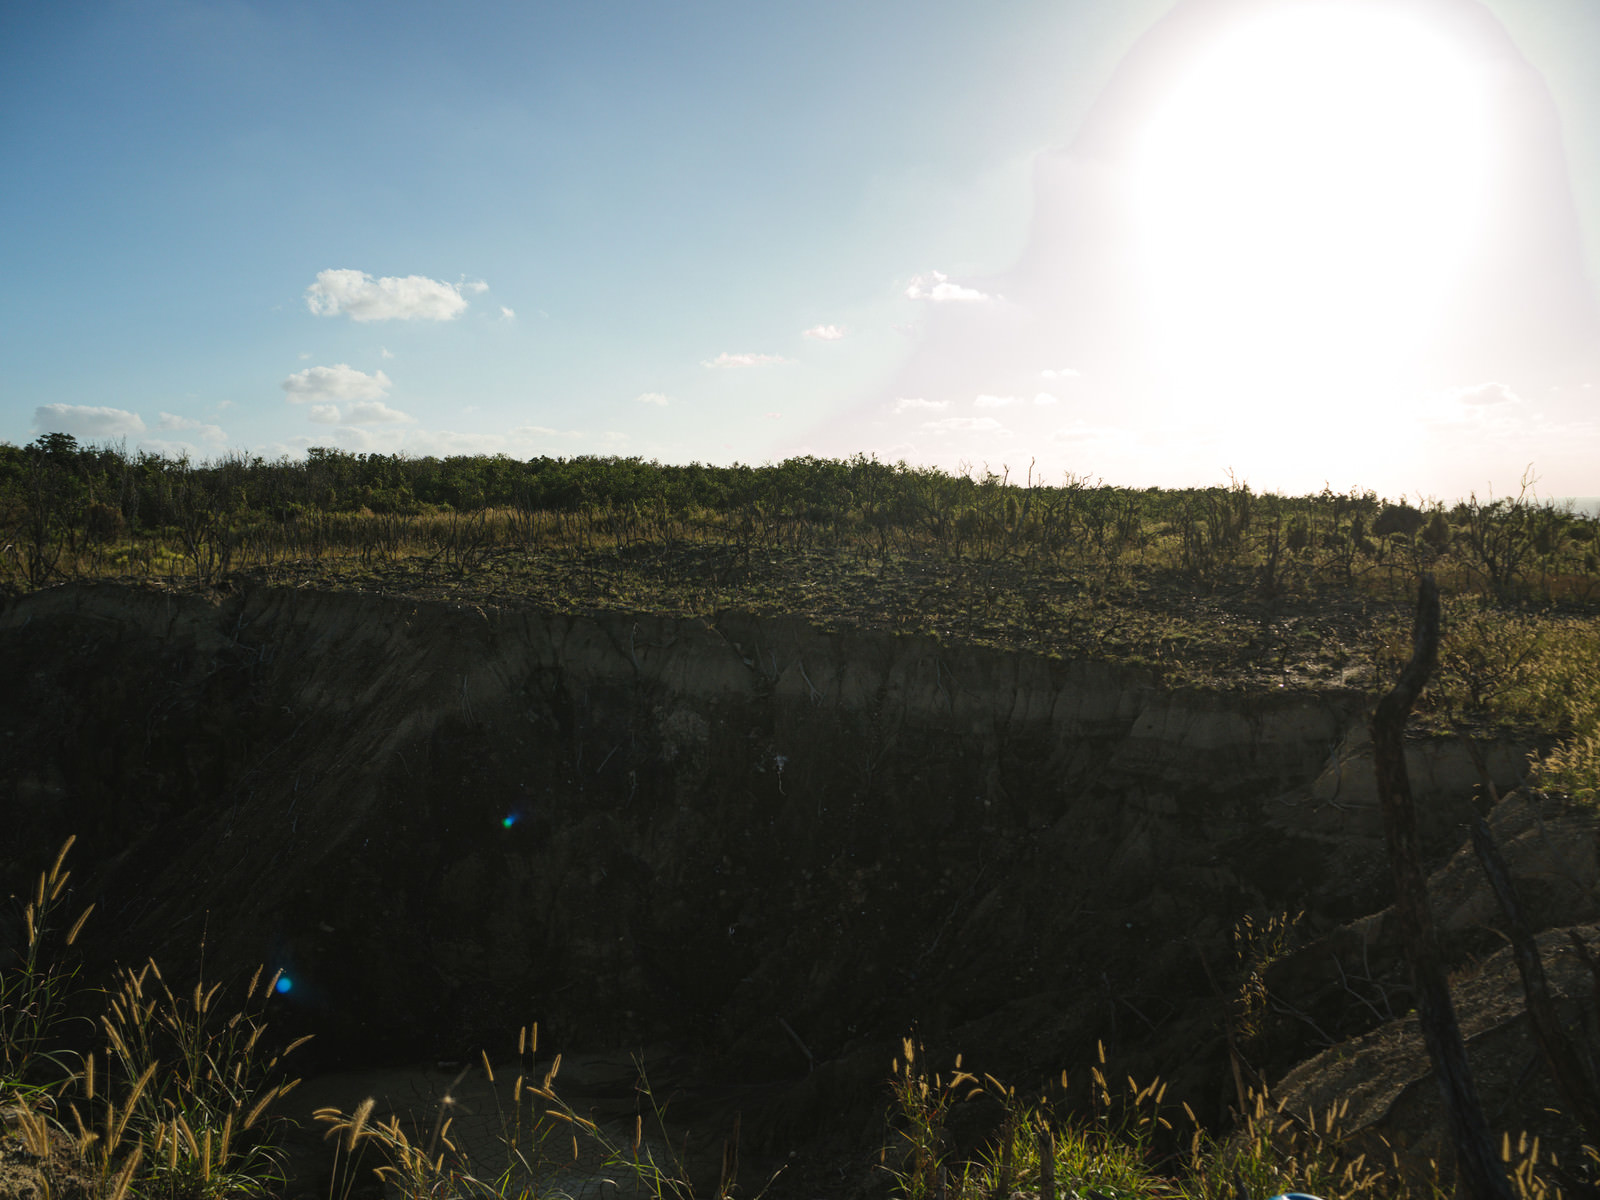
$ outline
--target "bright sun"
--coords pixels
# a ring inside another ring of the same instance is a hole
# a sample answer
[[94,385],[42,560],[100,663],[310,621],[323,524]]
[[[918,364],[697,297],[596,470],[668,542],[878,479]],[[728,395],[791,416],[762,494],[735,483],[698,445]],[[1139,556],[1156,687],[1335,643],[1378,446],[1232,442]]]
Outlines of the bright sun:
[[1469,246],[1484,226],[1488,174],[1489,108],[1483,71],[1438,31],[1375,5],[1324,2],[1294,4],[1234,27],[1204,48],[1167,94],[1139,147],[1131,180],[1151,362],[1160,379],[1231,396],[1235,405],[1284,403],[1284,380],[1304,380],[1312,388],[1396,379],[1414,361],[1442,312]]

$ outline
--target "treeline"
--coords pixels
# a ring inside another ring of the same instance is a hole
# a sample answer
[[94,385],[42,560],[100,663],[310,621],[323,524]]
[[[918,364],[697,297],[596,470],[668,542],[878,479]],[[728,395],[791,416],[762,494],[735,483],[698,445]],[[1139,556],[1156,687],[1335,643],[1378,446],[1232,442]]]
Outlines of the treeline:
[[1590,597],[1597,591],[1596,522],[1528,496],[1417,507],[1358,491],[1291,497],[1256,493],[1243,481],[1209,488],[1132,490],[1069,475],[1054,483],[1002,473],[958,474],[863,456],[840,460],[804,457],[758,466],[673,465],[622,457],[512,459],[505,456],[410,457],[312,448],[303,461],[231,455],[200,462],[80,443],[58,432],[21,447],[0,443],[0,584],[30,589],[89,574],[185,575],[206,583],[231,570],[292,560],[352,557],[368,562],[422,555],[465,571],[494,550],[614,552],[689,544],[718,546],[746,556],[760,550],[844,549],[872,559],[919,553],[957,562],[1009,559],[1043,567],[1160,568],[1208,585],[1248,578],[1266,591],[1442,564],[1454,568],[1460,583],[1498,596]]

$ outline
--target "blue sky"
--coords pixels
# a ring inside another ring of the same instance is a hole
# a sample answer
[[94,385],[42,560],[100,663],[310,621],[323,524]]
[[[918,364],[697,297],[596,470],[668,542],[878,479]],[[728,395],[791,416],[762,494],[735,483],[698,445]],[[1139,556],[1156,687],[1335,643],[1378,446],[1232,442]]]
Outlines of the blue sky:
[[417,453],[614,454],[715,462],[847,453],[1171,486],[1240,477],[1266,488],[1364,487],[1445,497],[1512,489],[1531,461],[1546,495],[1599,493],[1600,78],[1584,66],[1600,49],[1600,7],[1580,0],[1096,0],[767,4],[63,3],[0,8],[0,438],[20,444],[50,429],[167,452],[297,454],[311,445]]

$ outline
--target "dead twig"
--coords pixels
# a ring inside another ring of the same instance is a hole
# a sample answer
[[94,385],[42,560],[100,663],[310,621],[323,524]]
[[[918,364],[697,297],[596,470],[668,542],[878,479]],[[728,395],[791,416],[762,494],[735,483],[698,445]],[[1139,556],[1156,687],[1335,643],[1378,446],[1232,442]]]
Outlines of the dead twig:
[[1374,765],[1396,895],[1395,912],[1415,987],[1419,1025],[1443,1098],[1456,1155],[1460,1188],[1468,1200],[1511,1200],[1512,1193],[1488,1126],[1470,1069],[1438,947],[1419,850],[1415,809],[1405,761],[1404,734],[1407,717],[1437,661],[1441,615],[1438,587],[1431,573],[1421,576],[1413,634],[1413,652],[1394,686],[1379,702],[1370,723]]

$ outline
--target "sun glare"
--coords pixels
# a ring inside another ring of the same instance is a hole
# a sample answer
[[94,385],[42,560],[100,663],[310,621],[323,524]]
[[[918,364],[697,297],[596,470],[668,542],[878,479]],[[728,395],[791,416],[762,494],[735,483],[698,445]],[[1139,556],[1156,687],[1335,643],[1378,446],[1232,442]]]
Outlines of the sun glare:
[[1489,114],[1482,73],[1440,31],[1373,6],[1309,2],[1234,26],[1200,49],[1189,70],[1174,81],[1138,147],[1131,181],[1152,368],[1170,384],[1227,394],[1235,405],[1283,403],[1285,379],[1325,387],[1398,382],[1438,322],[1470,243],[1483,226],[1487,205]]

